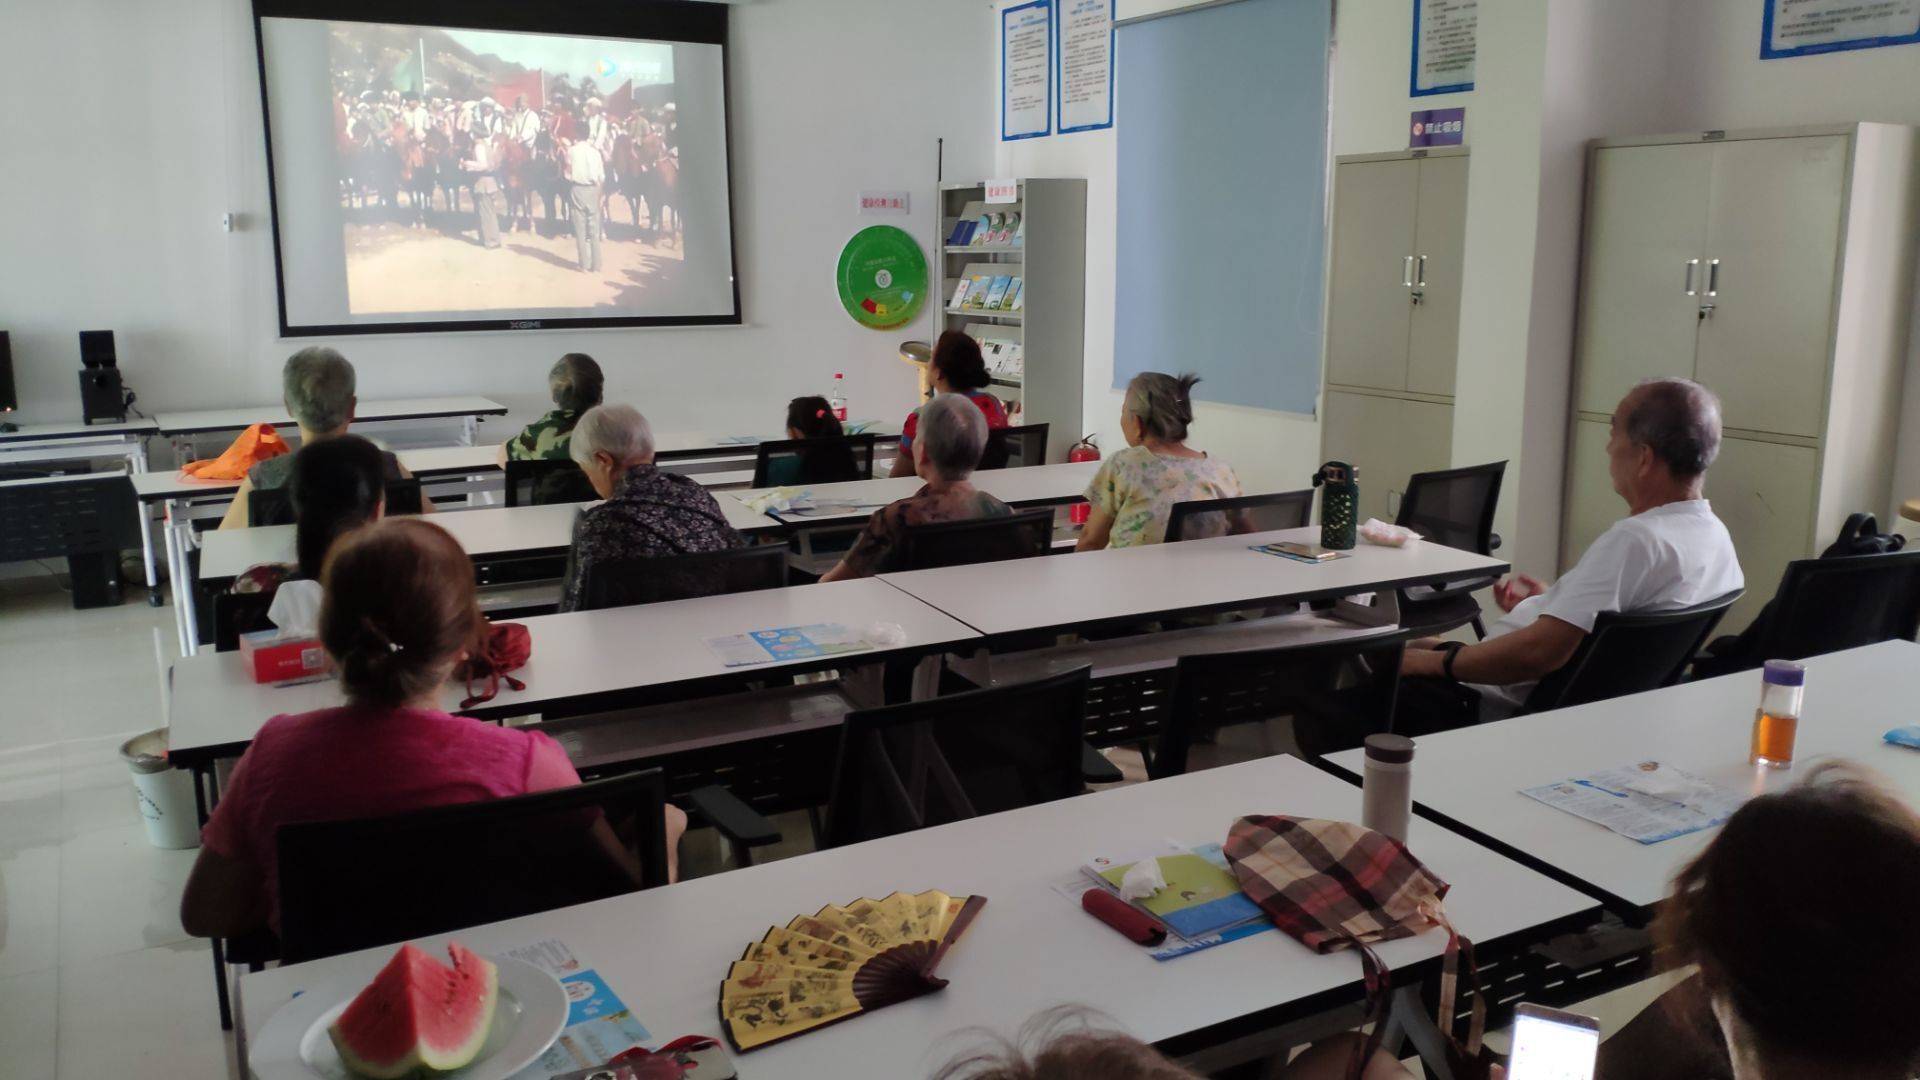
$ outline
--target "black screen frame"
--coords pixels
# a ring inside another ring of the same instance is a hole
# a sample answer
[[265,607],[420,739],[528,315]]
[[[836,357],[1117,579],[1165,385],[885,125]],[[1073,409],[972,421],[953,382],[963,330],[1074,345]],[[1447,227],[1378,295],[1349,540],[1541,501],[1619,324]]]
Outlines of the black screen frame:
[[[545,4],[519,0],[251,0],[269,194],[269,223],[272,234],[278,326],[281,338],[327,337],[386,334],[742,325],[737,224],[734,208],[731,78],[728,51],[729,5],[708,0],[574,0]],[[557,34],[720,45],[727,173],[728,252],[732,306],[731,315],[472,319],[366,323],[291,325],[288,318],[263,29],[265,18],[287,18]]]

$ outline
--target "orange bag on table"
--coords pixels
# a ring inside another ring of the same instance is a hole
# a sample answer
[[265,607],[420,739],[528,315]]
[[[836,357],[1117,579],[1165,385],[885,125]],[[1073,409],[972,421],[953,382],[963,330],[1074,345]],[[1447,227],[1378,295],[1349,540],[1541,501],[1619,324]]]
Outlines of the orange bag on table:
[[195,461],[182,466],[181,471],[184,475],[211,480],[242,480],[254,464],[291,452],[291,449],[270,424],[256,424],[249,426],[218,458]]

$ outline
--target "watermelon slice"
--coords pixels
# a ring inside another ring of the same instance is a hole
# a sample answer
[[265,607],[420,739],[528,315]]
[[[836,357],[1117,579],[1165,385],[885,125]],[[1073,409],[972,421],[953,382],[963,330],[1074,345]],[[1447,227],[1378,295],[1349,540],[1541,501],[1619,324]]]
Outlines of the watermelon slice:
[[403,945],[370,985],[360,992],[329,1028],[329,1034],[344,1064],[355,1074],[377,1080],[394,1080],[419,1073],[457,1070],[473,1062],[486,1040],[498,1002],[498,973],[494,964],[453,941],[448,947],[452,968],[411,944]]

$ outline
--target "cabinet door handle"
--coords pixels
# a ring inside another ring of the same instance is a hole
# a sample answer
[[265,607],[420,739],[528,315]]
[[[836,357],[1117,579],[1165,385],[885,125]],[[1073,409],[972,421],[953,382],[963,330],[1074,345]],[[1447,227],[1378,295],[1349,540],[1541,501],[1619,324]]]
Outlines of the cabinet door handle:
[[1421,254],[1417,260],[1416,281],[1417,287],[1425,288],[1427,284],[1425,277],[1425,267],[1427,260],[1427,256]]
[[1408,255],[1404,257],[1403,270],[1403,286],[1409,288],[1413,288],[1413,275],[1414,255]]
[[1700,261],[1697,257],[1687,260],[1685,271],[1685,282],[1684,289],[1687,296],[1694,296],[1698,294],[1694,284],[1695,274]]
[[1720,264],[1720,259],[1709,259],[1707,281],[1705,295],[1709,297],[1716,297],[1717,293]]

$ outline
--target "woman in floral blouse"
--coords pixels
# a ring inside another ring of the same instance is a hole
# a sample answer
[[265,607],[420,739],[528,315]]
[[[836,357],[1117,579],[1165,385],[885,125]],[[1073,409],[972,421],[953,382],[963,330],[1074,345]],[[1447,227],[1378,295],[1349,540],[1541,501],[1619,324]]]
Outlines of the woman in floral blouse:
[[570,452],[605,503],[584,510],[576,520],[559,610],[572,612],[581,606],[586,569],[601,561],[712,552],[742,547],[745,539],[730,526],[713,496],[700,484],[686,475],[662,471],[655,466],[653,437],[646,419],[629,405],[600,405],[582,415],[570,438]]
[[919,435],[909,450],[916,473],[926,482],[918,491],[875,512],[847,555],[820,580],[824,582],[868,576],[893,570],[900,543],[908,526],[1009,515],[1012,509],[998,499],[973,487],[969,480],[987,444],[988,421],[979,408],[960,393],[936,394],[919,412]]
[[1193,415],[1189,391],[1200,380],[1194,375],[1171,376],[1153,371],[1137,375],[1129,384],[1123,400],[1120,422],[1128,447],[1103,462],[1085,495],[1092,509],[1075,550],[1085,551],[1163,542],[1172,506],[1180,502],[1236,497],[1243,492],[1231,467],[1185,444]]

